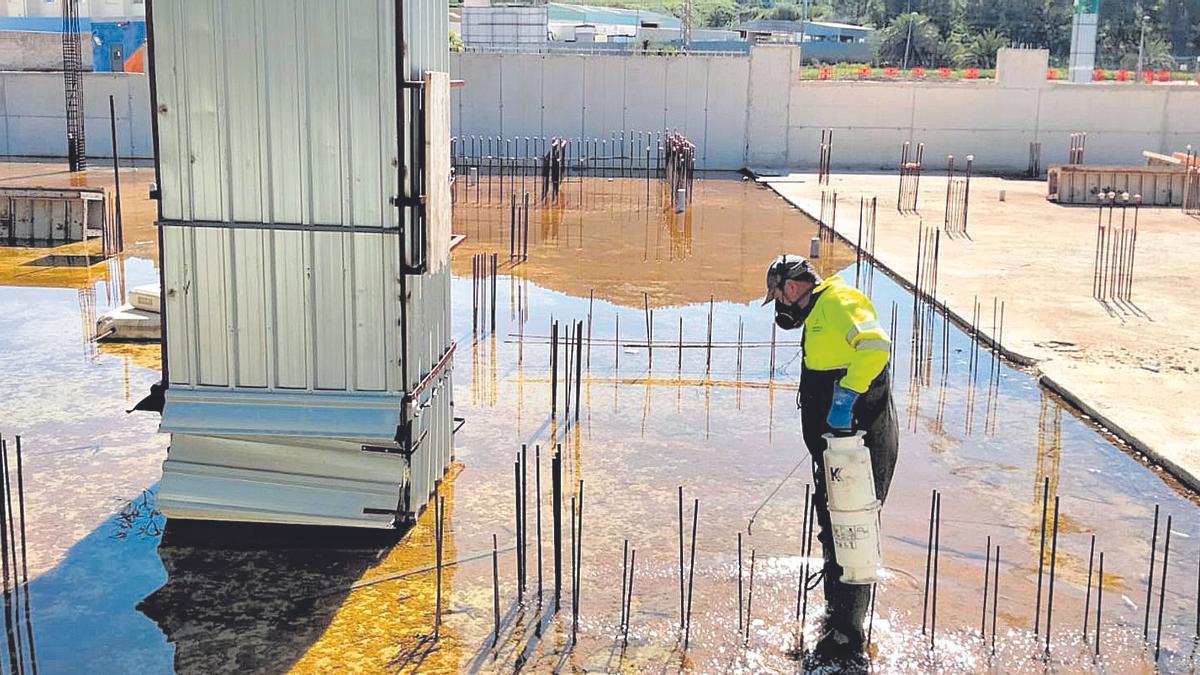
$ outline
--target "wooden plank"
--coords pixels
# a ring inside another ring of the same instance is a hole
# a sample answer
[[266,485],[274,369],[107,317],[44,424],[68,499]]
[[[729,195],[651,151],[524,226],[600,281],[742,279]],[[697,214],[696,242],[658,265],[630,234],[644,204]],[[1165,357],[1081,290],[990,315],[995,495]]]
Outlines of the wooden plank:
[[426,71],[424,81],[425,91],[426,215],[429,274],[437,273],[448,263],[451,243],[450,143],[450,75],[444,72]]

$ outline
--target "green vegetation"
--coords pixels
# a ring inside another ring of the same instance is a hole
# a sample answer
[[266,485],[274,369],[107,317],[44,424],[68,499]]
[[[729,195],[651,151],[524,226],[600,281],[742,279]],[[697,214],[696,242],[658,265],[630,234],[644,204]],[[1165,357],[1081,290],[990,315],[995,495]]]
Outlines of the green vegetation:
[[[907,41],[909,66],[991,67],[998,48],[1015,44],[1049,49],[1053,66],[1064,66],[1068,61],[1073,0],[809,0],[809,19],[834,21],[873,26],[880,30],[877,66],[902,65]],[[1144,62],[1147,68],[1170,69],[1178,65],[1174,57],[1200,56],[1200,0],[1104,0],[1101,4],[1098,66],[1111,69],[1136,67],[1139,40],[1145,28]],[[695,0],[693,6],[696,27],[728,28],[752,19],[798,20],[803,14],[802,0]],[[595,0],[592,4],[645,9],[680,16],[683,12],[683,0]],[[913,30],[912,40],[907,39],[910,25]]]

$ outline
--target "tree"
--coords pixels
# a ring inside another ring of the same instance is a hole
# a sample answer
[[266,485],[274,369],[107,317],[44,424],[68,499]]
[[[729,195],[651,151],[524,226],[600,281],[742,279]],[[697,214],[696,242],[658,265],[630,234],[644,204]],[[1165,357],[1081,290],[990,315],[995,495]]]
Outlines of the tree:
[[912,66],[917,65],[936,66],[942,40],[938,28],[930,21],[929,17],[916,13],[897,16],[881,31],[878,46],[878,58],[881,64],[903,65],[907,51],[907,65]]
[[[803,19],[803,9],[800,5],[790,4],[782,4],[764,9],[759,15],[760,19],[772,20],[799,21]],[[810,17],[812,13],[810,6]]]
[[452,52],[460,52],[464,50],[464,45],[463,41],[456,31],[450,30],[449,33],[449,50]]
[[1007,36],[993,29],[989,29],[969,39],[965,46],[963,57],[965,65],[981,68],[994,68],[996,64],[997,53],[1000,48],[1009,46],[1010,42]]
[[[1173,69],[1177,66],[1172,54],[1172,48],[1170,43],[1161,37],[1147,35],[1143,52],[1143,68],[1150,70]],[[1137,47],[1124,54],[1118,62],[1119,67],[1126,69],[1136,69],[1138,65]]]
[[697,0],[694,6],[697,14],[695,25],[714,28],[727,28],[738,21],[739,4],[734,0]]

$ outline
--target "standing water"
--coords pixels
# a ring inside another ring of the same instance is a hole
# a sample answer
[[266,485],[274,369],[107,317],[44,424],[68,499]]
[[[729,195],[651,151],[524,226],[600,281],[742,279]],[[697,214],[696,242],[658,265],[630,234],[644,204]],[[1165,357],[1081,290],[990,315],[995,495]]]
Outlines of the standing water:
[[[454,253],[456,360],[457,463],[442,485],[447,507],[442,627],[434,642],[435,575],[432,509],[398,542],[378,542],[327,531],[216,527],[178,537],[152,505],[166,438],[155,435],[156,417],[124,413],[156,379],[157,349],[85,343],[88,296],[103,310],[113,276],[55,278],[34,284],[24,264],[5,258],[0,295],[0,340],[7,437],[23,432],[30,533],[30,621],[11,630],[13,650],[47,670],[207,671],[225,669],[504,671],[523,668],[798,671],[797,585],[803,566],[800,537],[808,469],[795,397],[799,366],[798,335],[773,331],[770,308],[759,308],[766,265],[780,252],[806,252],[816,225],[768,191],[734,177],[698,180],[692,205],[677,215],[655,186],[636,179],[570,179],[554,206],[531,199],[528,260],[509,260],[511,201],[480,202],[458,195],[454,231],[467,237]],[[1105,556],[1100,663],[1104,670],[1153,671],[1166,515],[1174,516],[1162,618],[1162,670],[1190,670],[1196,614],[1196,508],[1190,495],[1037,385],[1035,376],[978,350],[960,327],[929,318],[914,360],[913,296],[869,265],[857,274],[888,327],[895,311],[894,397],[903,429],[899,464],[882,518],[885,579],[878,589],[872,626],[872,657],[881,671],[1094,671],[1096,590],[1086,597],[1091,536]],[[583,500],[577,644],[571,645],[570,519],[564,513],[562,605],[555,615],[549,456],[561,444],[565,509]],[[584,322],[580,408],[560,388],[551,417],[551,321]],[[513,463],[523,444],[528,447],[528,571],[523,605],[518,603]],[[690,557],[692,505],[698,501],[688,649],[680,632],[679,491],[682,485]],[[936,618],[922,633],[930,493],[941,492]],[[1040,604],[1037,600],[1043,493],[1060,498],[1052,616],[1050,610],[1051,531],[1047,526]],[[473,313],[472,255],[498,253],[493,328],[490,281],[483,293],[488,309]],[[819,269],[855,283],[854,251],[825,242]],[[155,279],[152,240],[123,259],[125,284]],[[987,539],[1001,548],[993,656],[991,595],[983,607]],[[624,542],[637,551],[627,631],[620,625]],[[1161,511],[1147,646],[1142,638],[1155,504]],[[539,602],[534,459],[540,454],[543,567]],[[822,604],[819,585],[809,593],[803,642],[812,645]],[[493,645],[492,534],[498,544],[499,640]],[[745,617],[739,629],[739,532],[743,547],[742,578]],[[138,213],[125,226],[147,232],[150,213]]]

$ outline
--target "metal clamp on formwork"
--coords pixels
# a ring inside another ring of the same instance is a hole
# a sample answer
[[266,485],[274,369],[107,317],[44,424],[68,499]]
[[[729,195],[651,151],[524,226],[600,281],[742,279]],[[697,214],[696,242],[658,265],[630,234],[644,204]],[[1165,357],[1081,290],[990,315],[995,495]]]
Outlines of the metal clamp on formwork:
[[[398,109],[399,136],[400,140],[399,155],[402,163],[400,183],[401,193],[390,200],[392,205],[401,209],[411,209],[412,219],[406,225],[403,213],[398,220],[405,235],[401,240],[400,249],[401,271],[407,275],[421,275],[429,270],[427,211],[427,201],[424,191],[427,167],[425,152],[427,130],[425,120],[425,87],[423,81],[400,80],[400,88],[409,92],[409,115]],[[413,141],[406,148],[403,138],[406,117]],[[405,191],[405,179],[409,180]]]
[[412,427],[420,409],[426,407],[418,403],[421,396],[447,369],[452,361],[458,344],[452,341],[446,351],[438,362],[421,380],[413,389],[406,393],[401,404],[402,418],[401,427],[397,429],[396,441],[402,446],[400,452],[410,455],[418,448],[428,432],[426,431],[418,440],[412,441]]

